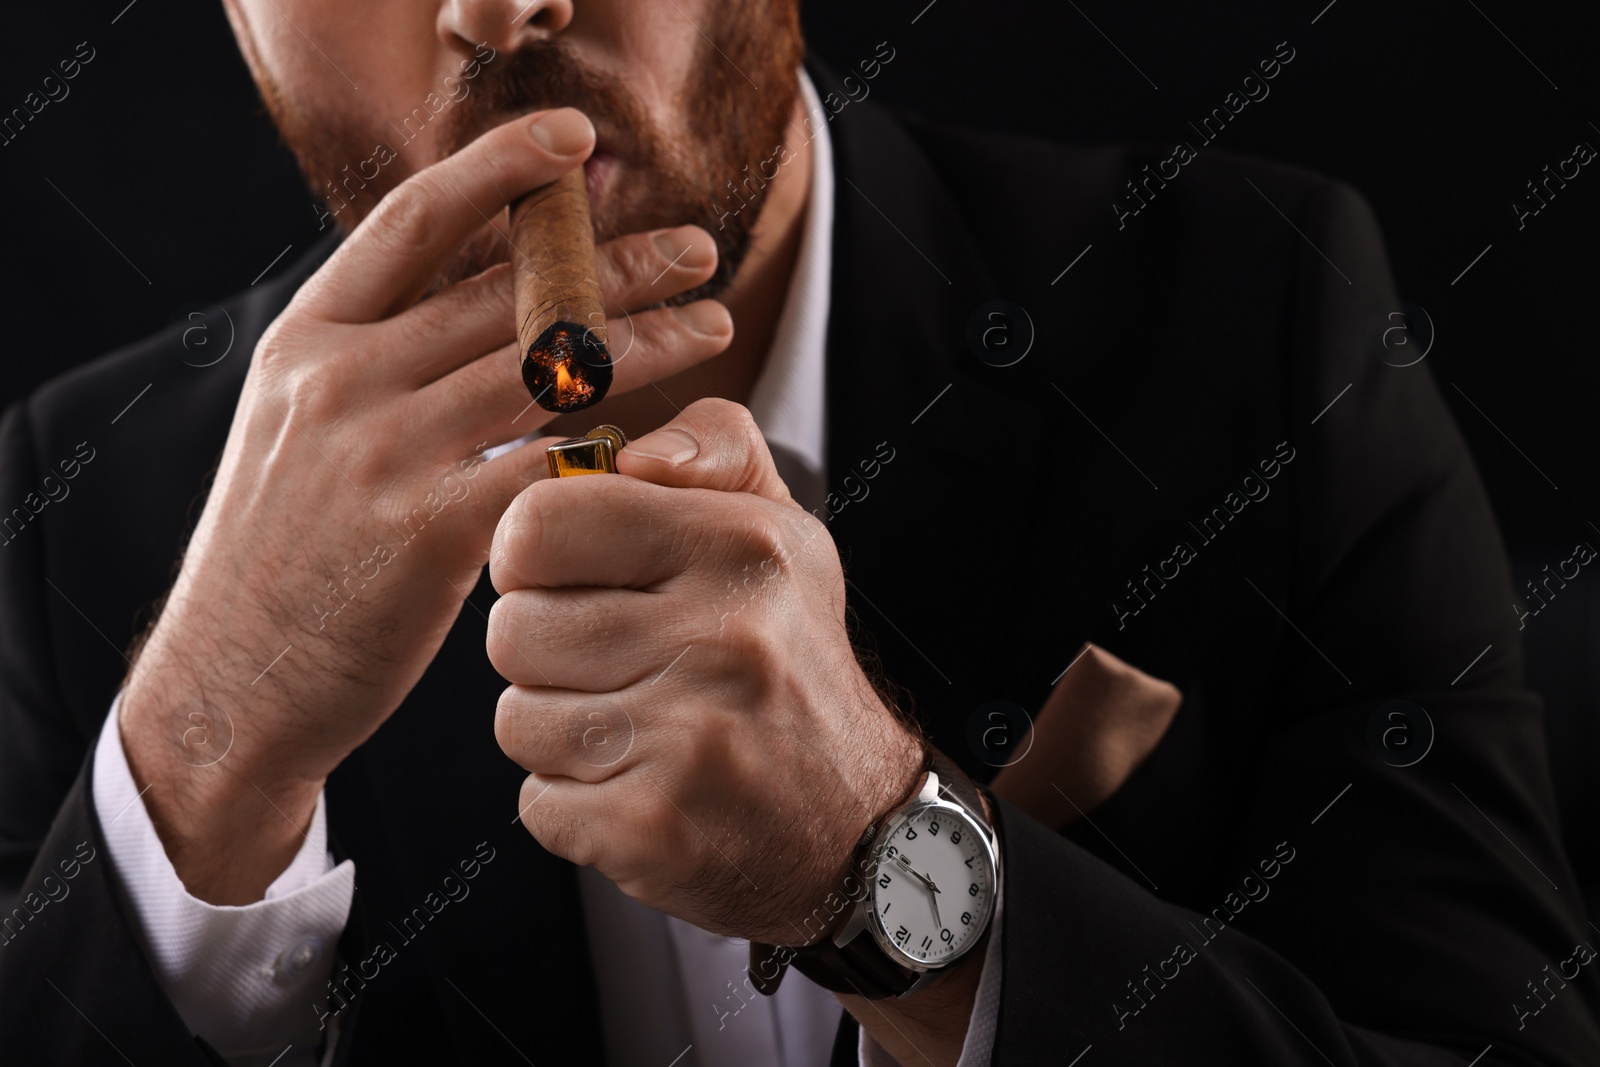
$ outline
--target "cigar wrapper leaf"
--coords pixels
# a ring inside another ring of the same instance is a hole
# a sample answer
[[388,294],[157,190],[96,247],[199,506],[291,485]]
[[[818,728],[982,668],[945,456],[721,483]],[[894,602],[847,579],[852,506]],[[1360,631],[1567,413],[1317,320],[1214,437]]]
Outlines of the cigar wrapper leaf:
[[561,414],[581,410],[601,401],[612,383],[612,362],[605,341],[605,313],[596,270],[593,231],[583,167],[578,167],[511,205],[511,239],[514,247],[515,293],[521,376],[530,393],[543,409]]

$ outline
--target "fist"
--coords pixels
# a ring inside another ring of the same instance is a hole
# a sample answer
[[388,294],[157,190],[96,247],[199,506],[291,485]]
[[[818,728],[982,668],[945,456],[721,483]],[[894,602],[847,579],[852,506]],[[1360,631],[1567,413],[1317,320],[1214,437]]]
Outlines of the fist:
[[713,932],[786,945],[809,941],[800,924],[841,885],[864,829],[908,796],[921,779],[921,741],[880,699],[857,662],[846,631],[844,582],[838,555],[823,525],[793,502],[748,411],[727,401],[706,399],[618,454],[618,475],[539,481],[518,495],[498,524],[490,551],[491,578],[501,597],[490,614],[490,661],[511,684],[499,702],[494,727],[502,750],[530,773],[518,798],[522,821],[545,848],[576,863],[594,865],[633,898]]

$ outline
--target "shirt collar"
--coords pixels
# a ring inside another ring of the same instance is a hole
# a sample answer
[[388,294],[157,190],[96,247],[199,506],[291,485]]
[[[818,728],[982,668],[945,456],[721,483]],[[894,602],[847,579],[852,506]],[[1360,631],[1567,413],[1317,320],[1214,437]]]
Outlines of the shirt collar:
[[[802,68],[798,76],[808,115],[822,118],[806,125],[811,131],[811,183],[797,258],[770,351],[752,390],[749,408],[787,482],[796,480],[792,465],[796,462],[817,486],[825,484],[825,433],[826,339],[830,300],[832,237],[835,185],[832,150],[826,119],[830,118],[808,74]],[[799,487],[791,483],[791,491],[801,500]]]

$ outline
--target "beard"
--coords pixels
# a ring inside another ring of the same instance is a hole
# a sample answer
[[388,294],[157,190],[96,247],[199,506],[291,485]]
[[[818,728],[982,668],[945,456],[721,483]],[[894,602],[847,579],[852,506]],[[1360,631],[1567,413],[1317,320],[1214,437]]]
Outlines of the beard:
[[[710,232],[718,248],[717,270],[705,284],[660,303],[683,304],[724,291],[749,251],[751,234],[768,197],[758,196],[740,211],[728,212],[729,194],[781,146],[798,90],[796,73],[804,51],[796,5],[790,0],[722,0],[703,24],[716,28],[711,37],[699,33],[683,104],[681,141],[663,135],[633,92],[619,79],[586,66],[561,39],[541,41],[483,60],[476,78],[459,81],[468,91],[436,112],[440,160],[457,151],[489,129],[520,114],[568,105],[582,110],[597,127],[597,151],[610,154],[617,165],[591,208],[597,243],[626,234],[694,223]],[[257,80],[268,110],[314,195],[328,202],[335,219],[347,234],[410,175],[394,147],[417,133],[412,124],[376,126],[369,119],[294,99],[263,73]],[[430,294],[512,257],[505,228],[497,223],[482,230],[462,246],[428,288]],[[387,157],[370,178],[365,164]],[[420,107],[411,116],[431,114]]]

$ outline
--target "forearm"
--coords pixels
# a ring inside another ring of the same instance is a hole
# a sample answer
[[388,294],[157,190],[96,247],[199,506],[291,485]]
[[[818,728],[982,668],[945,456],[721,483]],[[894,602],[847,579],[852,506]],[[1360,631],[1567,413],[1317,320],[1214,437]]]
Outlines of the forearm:
[[[297,774],[268,763],[263,739],[254,738],[241,725],[257,718],[239,693],[218,689],[216,677],[229,672],[218,656],[207,656],[203,666],[162,646],[159,633],[138,664],[118,705],[119,728],[127,763],[164,850],[188,892],[212,905],[242,905],[261,900],[265,891],[301,847],[325,779],[319,774]],[[270,699],[279,691],[263,684],[259,695]]]

